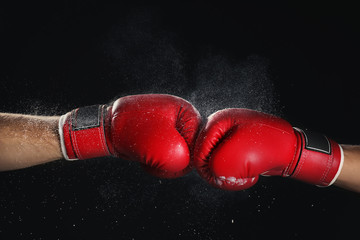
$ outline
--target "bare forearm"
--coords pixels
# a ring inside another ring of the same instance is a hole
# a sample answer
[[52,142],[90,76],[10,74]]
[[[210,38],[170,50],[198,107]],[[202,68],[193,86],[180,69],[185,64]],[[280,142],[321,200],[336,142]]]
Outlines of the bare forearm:
[[0,171],[12,170],[31,166],[56,160],[62,158],[58,134],[58,121],[59,117],[53,117],[35,116],[16,114],[0,113]]
[[342,169],[338,178],[334,184],[342,188],[358,192],[360,192],[360,145],[342,145],[342,146],[344,153],[344,163]]

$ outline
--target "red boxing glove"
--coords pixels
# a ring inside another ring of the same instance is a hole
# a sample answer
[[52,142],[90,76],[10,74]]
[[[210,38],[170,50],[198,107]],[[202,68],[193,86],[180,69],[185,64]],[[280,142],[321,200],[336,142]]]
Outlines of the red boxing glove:
[[201,120],[199,112],[188,102],[181,98],[169,95],[155,94],[146,94],[121,97],[110,106],[102,105],[89,106],[76,109],[62,116],[59,122],[59,127],[61,146],[65,159],[70,160],[85,159],[106,156],[113,156],[142,163],[146,170],[157,176],[169,178],[182,176],[191,169],[190,159],[196,136]]
[[220,188],[230,190],[242,190],[253,186],[257,181],[260,175],[291,177],[308,183],[320,186],[329,186],[336,180],[341,170],[343,161],[343,152],[340,145],[323,135],[309,131],[305,131],[292,127],[287,121],[271,115],[247,109],[226,109],[216,112],[210,116],[206,125],[200,133],[195,147],[194,158],[194,163],[200,175],[213,185]]

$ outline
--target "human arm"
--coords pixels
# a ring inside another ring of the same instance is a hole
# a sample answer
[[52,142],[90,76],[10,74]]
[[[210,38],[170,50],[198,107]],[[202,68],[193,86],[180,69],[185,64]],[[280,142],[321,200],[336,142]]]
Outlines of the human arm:
[[20,114],[4,113],[0,113],[0,171],[13,170],[32,166],[57,160],[62,158],[62,155],[59,141],[58,130],[58,125],[59,117],[55,116],[36,116]]
[[344,153],[344,160],[342,169],[337,179],[334,184],[335,185],[342,188],[357,192],[360,192],[360,145],[341,145]]

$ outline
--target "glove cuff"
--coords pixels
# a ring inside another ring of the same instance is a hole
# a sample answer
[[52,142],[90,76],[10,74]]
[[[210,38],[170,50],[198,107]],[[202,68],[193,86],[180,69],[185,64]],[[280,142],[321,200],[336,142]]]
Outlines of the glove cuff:
[[339,144],[323,135],[315,132],[294,128],[296,134],[298,138],[297,156],[297,160],[290,171],[288,172],[290,177],[319,186],[330,186],[335,182],[341,171],[344,159],[343,150]]
[[66,160],[73,160],[93,158],[111,155],[106,142],[105,131],[105,105],[94,105],[76,109],[60,117],[59,124],[59,131],[62,154]]

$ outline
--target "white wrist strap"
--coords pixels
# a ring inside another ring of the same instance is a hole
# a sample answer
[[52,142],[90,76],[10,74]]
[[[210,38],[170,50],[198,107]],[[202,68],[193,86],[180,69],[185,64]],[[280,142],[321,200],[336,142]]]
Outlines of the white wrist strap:
[[337,172],[335,176],[328,186],[332,185],[337,179],[341,172],[343,166],[344,160],[344,155],[342,147],[341,147],[339,143],[339,146],[341,154],[341,158],[339,167]]
[[61,149],[63,156],[65,159],[70,161],[75,160],[79,160],[77,159],[69,159],[68,155],[67,154],[65,146],[64,139],[63,127],[67,118],[70,113],[69,111],[69,113],[62,115],[59,120],[59,131],[60,139]]

